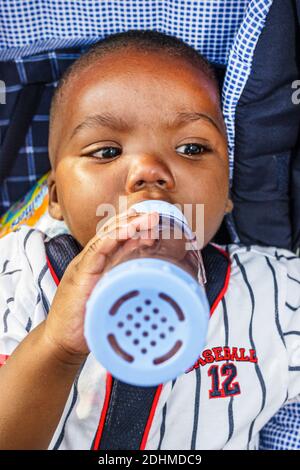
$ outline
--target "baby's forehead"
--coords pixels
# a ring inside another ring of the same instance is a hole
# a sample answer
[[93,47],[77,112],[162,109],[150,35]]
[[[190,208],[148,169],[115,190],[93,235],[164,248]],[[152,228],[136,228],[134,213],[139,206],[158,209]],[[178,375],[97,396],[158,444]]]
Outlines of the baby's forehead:
[[86,116],[100,111],[100,109],[111,112],[116,116],[122,116],[124,121],[128,122],[130,115],[138,117],[140,121],[150,120],[150,108],[155,121],[155,113],[172,114],[172,120],[177,109],[184,106],[192,110],[196,102],[198,107],[217,116],[220,114],[220,104],[218,92],[214,82],[198,68],[187,62],[183,62],[182,58],[167,57],[163,54],[142,54],[135,51],[127,52],[125,56],[120,53],[109,54],[72,73],[64,82],[56,98],[56,103],[51,122],[60,121],[61,135],[71,132]]
[[[132,79],[142,74],[144,82],[159,78],[165,81],[167,73],[169,82],[176,81],[178,73],[184,72],[187,75],[197,76],[197,80],[202,82],[209,83],[211,87],[219,88],[216,79],[197,63],[193,63],[185,57],[165,54],[165,51],[159,50],[145,53],[141,50],[124,48],[116,51],[111,51],[89,63],[80,65],[80,63],[63,83],[63,88],[67,91],[74,89],[91,86],[93,77],[97,73],[98,85],[101,86],[102,82],[101,78],[104,79],[111,74],[111,77],[121,82],[124,78],[124,74],[128,74]],[[178,72],[172,75],[170,69],[176,70]],[[190,81],[187,80],[186,87],[189,87]]]
[[[127,96],[152,100],[153,97],[161,95],[161,105],[168,101],[170,104],[171,98],[177,90],[176,100],[178,103],[189,95],[199,97],[203,93],[207,96],[213,97],[212,102],[219,107],[219,91],[216,87],[216,83],[212,80],[199,69],[188,64],[179,71],[178,59],[171,57],[167,59],[156,55],[139,57],[134,55],[122,61],[122,65],[118,65],[117,60],[113,61],[107,56],[99,62],[92,64],[87,68],[82,70],[65,85],[65,94],[69,99],[63,102],[63,109],[70,105],[81,106],[96,102],[106,102],[107,98],[111,101],[119,100],[120,106]],[[119,89],[123,92],[120,100]]]

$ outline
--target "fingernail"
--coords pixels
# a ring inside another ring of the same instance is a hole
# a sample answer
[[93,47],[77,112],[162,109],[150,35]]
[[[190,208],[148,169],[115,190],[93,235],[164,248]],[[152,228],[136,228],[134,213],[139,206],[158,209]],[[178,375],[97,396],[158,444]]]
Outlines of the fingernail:
[[128,214],[129,215],[134,215],[138,212],[132,207],[130,209],[129,207]]
[[152,211],[149,215],[152,217],[159,217],[159,213],[155,211],[153,213]]

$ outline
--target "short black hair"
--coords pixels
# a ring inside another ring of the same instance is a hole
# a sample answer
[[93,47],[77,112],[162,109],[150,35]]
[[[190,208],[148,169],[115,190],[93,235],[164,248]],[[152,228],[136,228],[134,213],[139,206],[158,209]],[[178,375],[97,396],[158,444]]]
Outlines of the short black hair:
[[172,57],[176,57],[181,58],[194,66],[199,68],[204,75],[215,84],[216,91],[219,98],[219,84],[213,68],[207,60],[197,51],[192,47],[177,37],[160,32],[151,30],[129,30],[127,31],[110,35],[103,39],[95,43],[72,64],[63,74],[54,93],[51,104],[50,113],[50,132],[51,130],[59,99],[62,98],[65,87],[78,73],[107,54],[126,48],[134,48],[143,52],[162,52]]

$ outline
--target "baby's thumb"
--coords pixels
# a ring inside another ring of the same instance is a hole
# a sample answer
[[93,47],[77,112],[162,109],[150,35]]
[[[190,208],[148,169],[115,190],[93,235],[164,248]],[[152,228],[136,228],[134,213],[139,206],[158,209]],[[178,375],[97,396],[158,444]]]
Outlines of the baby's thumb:
[[95,240],[89,245],[85,248],[81,258],[78,264],[78,270],[79,274],[84,276],[88,275],[93,276],[100,275],[104,268],[106,259],[106,255],[103,251],[103,241],[99,238]]

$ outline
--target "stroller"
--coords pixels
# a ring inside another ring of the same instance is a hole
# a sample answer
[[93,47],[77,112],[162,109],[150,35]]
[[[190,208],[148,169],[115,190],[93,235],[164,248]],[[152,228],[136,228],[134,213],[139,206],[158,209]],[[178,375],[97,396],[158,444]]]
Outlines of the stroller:
[[[46,175],[50,168],[47,145],[50,101],[60,76],[91,44],[110,34],[131,29],[153,29],[178,36],[197,49],[213,64],[219,80],[229,145],[231,189],[234,211],[226,217],[214,241],[221,244],[229,243],[254,244],[286,248],[298,254],[300,246],[300,123],[299,73],[300,69],[300,0],[196,0],[192,1],[172,0],[149,2],[143,0],[91,2],[87,0],[75,2],[62,1],[59,8],[55,0],[11,3],[6,0],[0,6],[2,37],[0,45],[0,75],[2,90],[0,108],[1,151],[0,164],[0,236],[21,223],[29,223],[52,235],[65,228],[50,219],[47,210]],[[287,405],[274,417],[261,434],[261,448],[287,449],[300,448],[300,443],[290,438],[300,424],[300,404],[292,403]],[[20,26],[16,32],[14,25],[17,16]],[[28,16],[32,24],[28,28]]]

